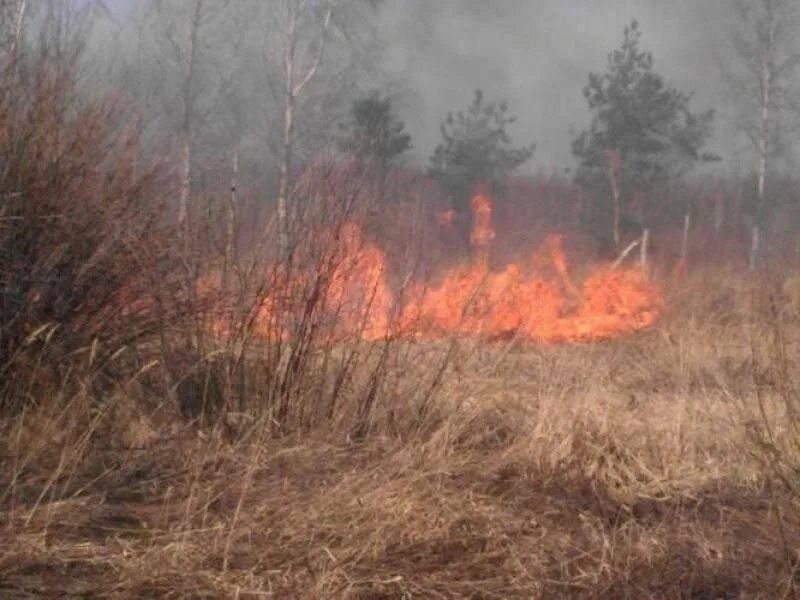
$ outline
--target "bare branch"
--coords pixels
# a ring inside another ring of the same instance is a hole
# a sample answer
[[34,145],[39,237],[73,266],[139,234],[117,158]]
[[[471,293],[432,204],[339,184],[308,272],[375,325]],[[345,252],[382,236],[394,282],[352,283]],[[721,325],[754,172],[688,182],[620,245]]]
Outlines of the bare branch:
[[624,249],[616,260],[612,264],[609,269],[613,270],[617,269],[629,254],[641,243],[642,239],[637,239],[630,244]]
[[294,96],[298,96],[315,75],[321,63],[326,45],[327,34],[330,24],[332,12],[332,6],[329,1],[322,29],[322,35],[319,48],[316,56],[312,65],[308,70],[302,81],[295,86],[292,92]]

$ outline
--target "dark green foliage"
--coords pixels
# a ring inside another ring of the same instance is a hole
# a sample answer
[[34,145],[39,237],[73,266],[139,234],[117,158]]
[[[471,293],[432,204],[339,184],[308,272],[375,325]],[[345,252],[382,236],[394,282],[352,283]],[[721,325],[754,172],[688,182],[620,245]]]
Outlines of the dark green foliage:
[[390,99],[381,97],[376,91],[368,96],[353,103],[350,122],[340,126],[344,134],[339,143],[340,150],[368,163],[386,168],[412,147],[411,138],[405,131],[405,125],[394,116]]
[[609,54],[607,70],[603,73],[591,73],[587,84],[583,90],[592,118],[590,126],[573,141],[572,151],[579,162],[576,179],[596,196],[595,216],[608,215],[612,195],[609,175],[610,161],[617,160],[622,219],[640,221],[645,218],[642,206],[637,207],[638,215],[632,215],[631,197],[647,193],[670,178],[682,175],[697,163],[719,159],[713,155],[700,153],[712,133],[713,111],[693,113],[689,107],[691,97],[668,85],[662,76],[653,71],[653,55],[640,49],[641,34],[638,23],[634,21],[625,28],[621,47]]
[[507,102],[485,103],[483,93],[477,89],[473,102],[466,111],[460,111],[455,114],[449,112],[441,130],[443,141],[436,148],[430,160],[429,174],[434,178],[459,210],[465,210],[473,187],[479,183],[495,187],[501,183],[503,177],[530,159],[535,148],[533,144],[515,149],[507,129],[517,118],[508,115]]

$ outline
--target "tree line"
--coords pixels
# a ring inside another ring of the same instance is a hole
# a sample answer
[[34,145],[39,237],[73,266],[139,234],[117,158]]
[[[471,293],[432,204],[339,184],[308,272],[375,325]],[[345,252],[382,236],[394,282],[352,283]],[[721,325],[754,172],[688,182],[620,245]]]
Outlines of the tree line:
[[[620,46],[608,54],[606,70],[589,74],[583,93],[590,117],[588,127],[572,139],[572,151],[577,163],[573,179],[592,199],[582,220],[603,246],[619,252],[624,234],[646,230],[652,226],[664,197],[653,193],[681,180],[699,165],[723,160],[707,148],[713,132],[715,110],[694,111],[691,93],[676,89],[655,67],[654,55],[643,48],[641,27],[635,19],[624,27]],[[800,115],[798,80],[800,48],[795,41],[800,15],[794,3],[783,0],[738,0],[732,5],[737,25],[731,36],[730,55],[719,63],[734,101],[738,125],[750,142],[754,158],[755,185],[752,193],[750,267],[755,268],[762,258],[764,233],[776,200],[767,187],[768,178],[776,174],[776,163],[790,151]],[[437,181],[457,212],[467,211],[469,194],[476,184],[485,183],[499,190],[504,178],[532,156],[535,144],[514,147],[508,130],[515,121],[506,102],[487,102],[481,90],[477,90],[472,103],[464,110],[448,114],[441,127],[441,141],[429,159],[428,174]],[[390,131],[390,105],[373,100],[376,114],[385,113],[383,131]],[[353,121],[364,123],[366,102],[354,106]],[[389,157],[378,152],[371,157],[384,165]],[[685,228],[689,226],[691,203],[685,204]]]
[[[111,13],[102,1],[42,0],[2,0],[3,43],[9,57],[24,69],[26,46],[47,23],[57,23],[64,46],[87,46],[84,85],[95,88],[119,88],[142,123],[142,139],[149,149],[178,157],[180,183],[176,211],[181,228],[189,227],[191,198],[204,189],[209,166],[231,172],[231,188],[244,179],[260,182],[266,204],[275,203],[278,221],[278,244],[286,251],[297,167],[329,150],[369,166],[373,178],[381,182],[414,145],[395,109],[395,100],[402,83],[389,80],[381,70],[382,42],[377,21],[382,0],[277,0],[267,3],[254,0],[146,0],[132,4],[125,18]],[[590,74],[583,91],[588,113],[587,126],[572,139],[573,177],[590,199],[582,221],[604,246],[618,251],[626,236],[653,226],[661,200],[653,191],[686,177],[697,166],[722,159],[708,148],[716,117],[714,110],[695,110],[691,90],[678,90],[658,68],[657,59],[647,50],[641,26],[634,20],[623,27],[620,45],[609,53],[605,70]],[[773,203],[768,183],[790,148],[799,118],[797,86],[800,61],[798,9],[791,0],[736,0],[731,6],[736,26],[719,67],[730,89],[737,120],[752,145],[754,184],[750,263],[759,264]],[[488,184],[500,194],[504,179],[533,156],[535,143],[515,144],[510,135],[516,119],[508,103],[477,90],[469,103],[443,116],[440,142],[432,151],[426,171],[458,214],[468,212],[468,198],[476,183]],[[91,20],[95,34],[85,35]]]

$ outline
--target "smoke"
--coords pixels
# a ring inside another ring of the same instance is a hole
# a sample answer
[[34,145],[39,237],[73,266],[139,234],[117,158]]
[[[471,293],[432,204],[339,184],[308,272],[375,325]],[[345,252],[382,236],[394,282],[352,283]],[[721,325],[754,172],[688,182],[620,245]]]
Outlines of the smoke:
[[[517,145],[537,143],[536,153],[521,171],[551,173],[574,165],[569,146],[573,136],[588,125],[589,117],[582,91],[589,73],[604,70],[608,53],[620,45],[623,27],[633,19],[639,20],[643,34],[643,48],[653,52],[656,70],[681,91],[693,94],[693,110],[716,109],[715,134],[709,149],[722,156],[723,162],[711,168],[724,169],[749,166],[749,147],[734,121],[731,97],[718,66],[729,52],[733,8],[731,0],[603,0],[505,0],[499,3],[482,0],[385,0],[373,3],[378,7],[379,62],[384,76],[361,82],[363,88],[382,86],[389,90],[414,140],[413,161],[424,165],[440,138],[439,127],[447,112],[466,108],[476,88],[483,89],[488,100],[506,99],[519,120],[511,132]],[[104,0],[121,29],[138,4],[137,0]],[[263,74],[253,73],[254,81]]]
[[[700,110],[725,106],[726,90],[715,59],[723,50],[728,37],[727,22],[731,7],[725,0],[707,0],[701,3],[691,0],[606,0],[599,2],[588,0],[510,0],[493,4],[479,0],[432,2],[424,0],[405,0],[385,3],[380,19],[386,48],[384,65],[389,75],[403,84],[406,92],[399,105],[414,138],[419,160],[424,160],[439,139],[438,125],[448,111],[467,107],[475,88],[482,88],[489,99],[506,98],[519,120],[513,132],[517,143],[537,142],[537,150],[527,170],[550,170],[572,165],[570,150],[571,131],[579,131],[588,125],[588,113],[582,91],[590,71],[603,71],[608,53],[619,45],[623,27],[634,18],[640,22],[643,33],[643,48],[654,53],[655,68],[680,90],[694,94],[693,109]],[[719,110],[713,147],[727,159],[732,153],[733,126],[724,110]]]

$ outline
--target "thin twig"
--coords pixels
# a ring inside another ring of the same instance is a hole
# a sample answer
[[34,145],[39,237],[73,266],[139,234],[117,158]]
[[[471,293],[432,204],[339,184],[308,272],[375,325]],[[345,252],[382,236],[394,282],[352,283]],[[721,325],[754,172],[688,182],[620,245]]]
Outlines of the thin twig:
[[618,268],[625,259],[641,242],[641,240],[636,240],[623,250],[623,251],[610,267],[610,270],[614,270]]

